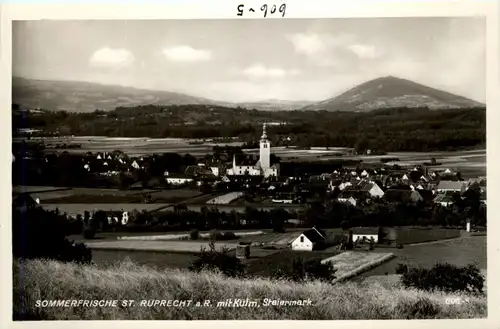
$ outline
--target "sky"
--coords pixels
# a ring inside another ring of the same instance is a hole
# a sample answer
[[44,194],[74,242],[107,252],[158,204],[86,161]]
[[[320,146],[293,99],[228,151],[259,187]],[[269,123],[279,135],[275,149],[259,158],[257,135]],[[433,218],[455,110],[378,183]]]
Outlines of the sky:
[[407,79],[483,102],[486,98],[486,27],[484,18],[373,18],[222,20],[127,20],[21,21],[13,22],[13,76],[47,80],[69,80],[128,86],[145,89],[165,90],[223,101],[258,101],[270,99],[297,101],[318,101],[333,97],[365,81],[389,75]]

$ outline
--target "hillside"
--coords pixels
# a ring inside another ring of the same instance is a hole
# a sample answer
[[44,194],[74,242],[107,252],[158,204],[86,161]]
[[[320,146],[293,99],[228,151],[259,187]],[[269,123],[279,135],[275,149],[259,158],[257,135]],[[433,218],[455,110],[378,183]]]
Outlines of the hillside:
[[[487,316],[487,297],[436,292],[432,293],[402,288],[396,284],[379,280],[362,283],[343,283],[332,285],[316,281],[301,283],[263,279],[234,279],[211,273],[197,273],[175,270],[161,271],[127,262],[119,263],[106,269],[90,266],[62,263],[51,261],[32,260],[24,263],[14,262],[13,312],[15,319],[73,320],[77,319],[152,320],[273,320],[313,320],[398,319],[481,318]],[[35,300],[118,300],[120,306],[123,300],[134,300],[136,304],[131,307],[35,307]],[[189,306],[182,307],[154,306],[148,307],[139,305],[143,300],[193,300]],[[229,299],[241,299],[261,303],[261,307],[217,307],[217,302],[223,302]],[[283,306],[267,304],[266,299],[277,301],[311,300],[310,306]],[[453,305],[445,303],[446,297],[468,298],[469,302]],[[195,306],[198,301],[202,305],[205,300],[211,300],[212,307]]]
[[366,112],[378,109],[387,108],[405,107],[412,108],[427,107],[432,110],[474,107],[482,107],[484,104],[456,95],[426,86],[404,79],[391,76],[378,78],[361,84],[337,96],[302,108],[302,110],[350,111]]
[[70,112],[92,112],[97,109],[108,111],[113,110],[118,107],[128,107],[152,104],[171,105],[193,105],[198,104],[245,108],[269,111],[294,110],[310,104],[310,102],[297,102],[281,100],[267,100],[256,102],[232,103],[212,100],[180,93],[164,91],[136,89],[137,88],[73,81],[61,81],[37,80],[14,77],[12,81],[12,102],[21,106],[21,108],[34,109],[41,108],[49,110],[64,110]]
[[184,94],[165,91],[144,90],[135,88],[91,83],[86,82],[64,81],[34,80],[14,77],[12,81],[12,102],[19,105],[23,108],[41,108],[49,110],[64,110],[70,112],[92,112],[97,109],[104,110],[113,110],[117,107],[122,107],[152,104],[172,105],[205,104],[209,105],[214,104],[224,105],[224,103]]

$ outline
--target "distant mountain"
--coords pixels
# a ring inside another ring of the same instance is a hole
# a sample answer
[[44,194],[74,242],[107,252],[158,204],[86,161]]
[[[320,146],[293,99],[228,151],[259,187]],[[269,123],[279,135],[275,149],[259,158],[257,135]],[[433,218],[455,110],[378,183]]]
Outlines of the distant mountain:
[[335,97],[300,108],[304,110],[351,111],[366,112],[384,108],[409,107],[413,108],[424,107],[431,109],[447,109],[471,107],[484,107],[484,104],[456,95],[416,83],[412,81],[391,76],[379,78],[361,84]]
[[237,103],[238,106],[249,109],[255,109],[267,111],[286,111],[299,109],[314,103],[309,101],[291,101],[272,99],[268,99],[270,100],[265,100],[257,102],[247,102]]
[[164,91],[145,90],[127,87],[108,85],[103,85],[94,83],[70,81],[59,81],[37,80],[14,77],[12,81],[12,102],[19,105],[23,108],[41,108],[49,110],[65,110],[71,112],[91,112],[97,109],[106,110],[113,110],[117,107],[122,106],[132,106],[152,104],[171,105],[203,104],[226,105],[225,103],[179,93]]
[[65,110],[69,112],[91,112],[97,109],[104,110],[113,110],[120,105],[124,107],[153,104],[170,105],[184,105],[193,104],[216,105],[230,107],[239,107],[269,111],[292,110],[311,104],[311,102],[299,102],[279,100],[268,100],[256,102],[233,103],[213,100],[174,92],[138,89],[130,87],[107,85],[86,82],[37,80],[14,77],[12,81],[12,102],[19,105],[23,108],[32,109],[40,108],[48,110]]

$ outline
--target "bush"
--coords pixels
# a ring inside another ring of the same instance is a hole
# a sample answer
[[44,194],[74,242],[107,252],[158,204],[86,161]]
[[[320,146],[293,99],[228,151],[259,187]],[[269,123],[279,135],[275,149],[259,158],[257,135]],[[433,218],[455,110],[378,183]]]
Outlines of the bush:
[[[458,291],[482,293],[484,285],[484,278],[481,274],[479,269],[473,264],[463,267],[459,267],[449,264],[442,264],[438,263],[432,269],[420,268],[409,268],[403,274],[401,278],[402,284],[406,287],[411,287],[423,290],[433,291],[434,290],[442,290],[448,292],[454,292]],[[401,266],[400,270],[404,270]]]
[[408,266],[405,264],[399,263],[396,268],[395,272],[397,273],[395,274],[403,274],[407,272],[408,270]]
[[196,230],[192,230],[190,233],[190,239],[193,240],[198,240],[199,236],[199,231],[195,229]]
[[213,241],[211,241],[208,249],[202,247],[200,255],[198,257],[192,264],[189,268],[190,270],[198,272],[206,270],[215,270],[219,271],[228,276],[233,277],[241,276],[244,272],[244,266],[239,259],[235,257],[228,254],[229,250],[227,248],[223,248],[220,250],[216,250],[215,245]]
[[328,263],[322,264],[320,259],[315,259],[304,262],[302,258],[298,257],[298,258],[293,259],[291,266],[286,266],[278,269],[271,275],[275,279],[281,279],[290,280],[298,282],[308,280],[331,281],[335,279],[335,273],[336,271],[332,263]]

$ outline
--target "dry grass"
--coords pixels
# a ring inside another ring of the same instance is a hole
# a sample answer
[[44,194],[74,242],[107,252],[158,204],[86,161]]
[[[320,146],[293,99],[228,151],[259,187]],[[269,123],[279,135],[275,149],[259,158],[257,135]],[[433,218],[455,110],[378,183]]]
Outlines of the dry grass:
[[[264,279],[229,279],[215,273],[205,273],[199,274],[176,270],[158,271],[128,262],[123,262],[109,269],[100,269],[96,267],[37,260],[14,264],[14,314],[26,314],[20,318],[43,319],[138,319],[142,320],[169,319],[393,319],[420,318],[475,318],[486,317],[487,301],[485,296],[463,296],[469,298],[470,303],[458,305],[447,305],[444,298],[455,296],[438,292],[432,293],[382,285],[377,282],[361,283],[343,283],[332,285],[320,282],[311,282],[302,284]],[[58,300],[62,299],[85,300],[135,300],[137,304],[141,300],[162,299],[193,300],[191,307],[85,307],[35,308],[35,300]],[[247,307],[196,307],[196,302],[209,299],[214,302],[237,298],[261,301],[265,298],[287,300],[311,299],[312,306],[273,306]]]
[[326,263],[330,262],[334,264],[334,268],[337,270],[336,275],[337,279],[334,282],[342,281],[355,276],[358,274],[383,263],[394,257],[393,253],[358,252],[357,252],[347,251],[323,260],[322,263]]

